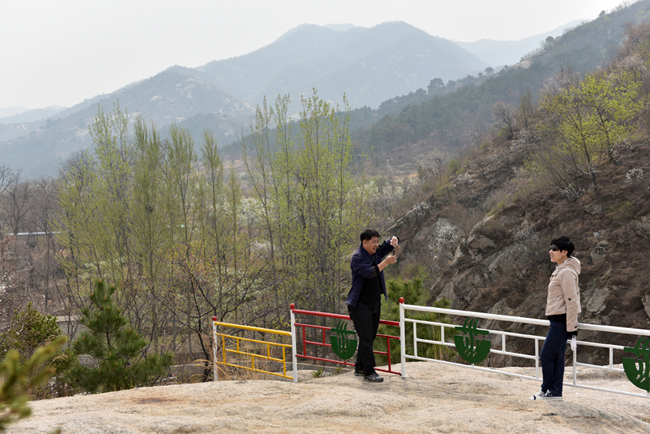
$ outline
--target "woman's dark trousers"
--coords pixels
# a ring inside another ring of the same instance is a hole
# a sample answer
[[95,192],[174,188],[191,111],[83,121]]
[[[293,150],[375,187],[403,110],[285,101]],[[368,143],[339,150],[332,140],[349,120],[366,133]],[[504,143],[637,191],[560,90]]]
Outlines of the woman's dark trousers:
[[562,391],[565,363],[564,359],[566,350],[566,346],[569,336],[566,330],[566,325],[560,322],[550,321],[550,328],[542,349],[540,356],[543,374],[543,382],[541,388],[543,392],[550,391],[553,395],[562,396]]

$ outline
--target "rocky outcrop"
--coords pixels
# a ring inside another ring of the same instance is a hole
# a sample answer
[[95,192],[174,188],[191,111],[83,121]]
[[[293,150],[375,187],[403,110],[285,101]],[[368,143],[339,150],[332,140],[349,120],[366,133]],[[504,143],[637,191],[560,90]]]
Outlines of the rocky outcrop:
[[[452,308],[544,319],[548,280],[555,266],[549,262],[548,245],[555,236],[568,235],[576,245],[575,256],[583,263],[580,281],[582,304],[581,322],[640,328],[650,328],[650,292],[647,288],[647,256],[650,251],[650,185],[626,181],[627,165],[638,165],[640,161],[650,161],[650,148],[645,145],[628,148],[628,154],[621,154],[619,163],[604,167],[599,186],[570,197],[557,187],[549,186],[526,195],[518,193],[515,199],[508,195],[515,185],[523,185],[517,167],[523,164],[524,145],[518,141],[515,147],[496,141],[490,147],[486,147],[464,166],[463,177],[453,176],[444,194],[432,195],[424,204],[398,220],[391,230],[405,240],[402,260],[399,265],[403,269],[414,263],[431,271],[429,283],[433,299],[445,297],[450,300]],[[586,361],[608,363],[607,356],[595,350],[578,355]],[[635,336],[617,336],[614,344],[634,346]],[[545,328],[514,326],[513,330],[544,334]],[[578,335],[605,341],[613,337],[581,331]],[[622,356],[620,352],[614,356],[618,362]]]

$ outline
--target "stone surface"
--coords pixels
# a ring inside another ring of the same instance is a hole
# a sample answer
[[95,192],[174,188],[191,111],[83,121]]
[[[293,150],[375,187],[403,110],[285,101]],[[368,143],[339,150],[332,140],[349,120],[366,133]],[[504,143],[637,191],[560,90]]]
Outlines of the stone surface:
[[649,318],[650,318],[650,294],[646,294],[642,299],[642,304],[643,302],[644,309]]
[[636,222],[637,226],[640,230],[644,231],[646,235],[650,236],[650,221],[649,221],[646,219],[642,220],[644,221],[638,221]]
[[599,214],[603,211],[603,207],[599,204],[589,204],[584,207],[585,212],[586,212],[591,215],[595,215]]
[[[175,385],[32,402],[33,416],[11,426],[6,433],[47,433],[59,426],[65,434],[112,433],[129,434],[152,433],[348,433],[586,433],[637,433],[650,432],[649,416],[650,400],[565,386],[563,402],[533,402],[527,398],[539,389],[539,381],[525,379],[435,363],[408,363],[406,379],[386,374],[383,384],[370,384],[351,374],[309,379],[298,383],[257,380]],[[579,379],[592,386],[611,387],[639,393],[621,374],[601,375],[602,370],[586,369],[579,372]],[[506,368],[507,372],[534,375],[534,368]],[[569,370],[565,381],[569,381]]]
[[487,237],[483,235],[479,234],[471,234],[468,239],[466,246],[472,256],[475,257],[481,253],[485,253],[490,251],[497,247],[496,243]]
[[594,264],[598,264],[602,263],[605,259],[607,254],[607,247],[610,243],[607,241],[600,241],[597,245],[590,253],[591,258]]
[[606,298],[609,296],[610,292],[608,288],[604,287],[605,288],[596,288],[589,290],[585,292],[582,300],[581,300],[586,311],[585,313],[592,316],[596,315],[603,311],[606,307],[605,302]]

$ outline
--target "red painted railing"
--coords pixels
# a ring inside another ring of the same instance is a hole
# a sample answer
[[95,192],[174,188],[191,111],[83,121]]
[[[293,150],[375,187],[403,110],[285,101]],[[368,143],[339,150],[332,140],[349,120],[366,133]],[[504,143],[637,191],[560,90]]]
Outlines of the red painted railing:
[[[307,346],[312,345],[326,347],[331,347],[326,338],[326,331],[331,330],[331,327],[312,325],[295,322],[293,326],[302,328],[301,334],[303,343],[302,354],[297,352],[296,357],[304,359],[321,361],[354,367],[354,364],[346,361],[336,360],[311,356],[307,355]],[[391,346],[390,344],[391,340],[395,340],[399,341],[400,337],[397,336],[378,334],[377,337],[386,339],[386,351],[381,351],[373,350],[374,353],[387,356],[388,360],[388,369],[374,368],[378,371],[399,375],[402,374],[397,371],[393,371],[390,350]],[[346,315],[320,312],[295,309],[293,302],[290,306],[291,311],[295,314],[333,318],[351,321],[350,317]],[[322,338],[320,342],[312,341],[307,340],[306,333],[307,328],[322,330]],[[399,321],[380,320],[380,324],[397,327],[399,329],[400,325]]]

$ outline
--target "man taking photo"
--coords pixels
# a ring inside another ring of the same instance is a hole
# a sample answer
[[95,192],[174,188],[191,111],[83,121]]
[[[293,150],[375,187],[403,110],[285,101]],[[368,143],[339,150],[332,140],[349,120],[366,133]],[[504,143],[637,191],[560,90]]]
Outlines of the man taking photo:
[[351,259],[352,285],[346,301],[350,317],[352,320],[359,339],[359,343],[355,368],[355,375],[364,377],[364,380],[378,383],[384,380],[375,370],[375,359],[373,351],[373,342],[377,334],[379,324],[381,308],[381,293],[387,300],[387,294],[383,272],[387,265],[396,263],[396,256],[392,255],[386,256],[398,247],[398,237],[392,237],[390,241],[384,241],[380,246],[379,241],[379,234],[376,230],[366,229],[360,235],[361,244]]

